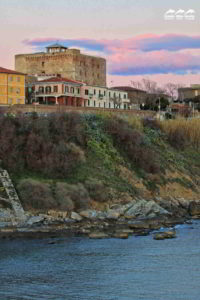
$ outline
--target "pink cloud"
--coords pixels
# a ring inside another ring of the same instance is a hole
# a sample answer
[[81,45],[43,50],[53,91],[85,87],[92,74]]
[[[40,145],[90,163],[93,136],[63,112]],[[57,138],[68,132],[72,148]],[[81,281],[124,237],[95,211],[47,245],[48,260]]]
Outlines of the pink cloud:
[[145,34],[122,40],[116,39],[112,40],[104,39],[100,40],[90,39],[70,39],[50,37],[32,39],[32,40],[27,39],[22,42],[26,45],[41,48],[51,43],[58,42],[70,47],[80,47],[88,51],[94,52],[95,51],[106,55],[108,63],[108,70],[109,74],[114,74],[127,76],[132,75],[159,74],[166,74],[170,73],[179,74],[196,73],[200,71],[200,55],[196,55],[186,50],[200,50],[200,36],[193,36],[177,34],[167,34],[163,35]]

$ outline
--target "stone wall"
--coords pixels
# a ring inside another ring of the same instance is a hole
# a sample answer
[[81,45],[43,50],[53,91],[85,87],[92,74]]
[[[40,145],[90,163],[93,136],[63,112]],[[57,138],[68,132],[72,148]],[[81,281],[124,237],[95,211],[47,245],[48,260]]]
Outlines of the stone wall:
[[106,86],[106,61],[104,58],[91,56],[80,53],[80,50],[74,49],[69,49],[65,52],[57,53],[45,53],[25,54],[15,55],[15,70],[22,72],[29,75],[40,74],[58,74],[63,77],[75,80],[84,82],[90,85]]

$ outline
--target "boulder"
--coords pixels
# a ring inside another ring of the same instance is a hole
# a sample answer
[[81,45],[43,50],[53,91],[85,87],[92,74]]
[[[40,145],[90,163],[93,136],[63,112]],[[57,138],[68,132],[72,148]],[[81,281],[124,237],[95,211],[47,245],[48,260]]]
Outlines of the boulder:
[[168,239],[176,238],[176,231],[172,230],[170,231],[156,233],[153,237],[153,239],[157,240],[161,240]]
[[72,212],[71,215],[71,219],[75,220],[76,221],[81,221],[83,219],[82,216],[81,216],[77,213],[76,212]]
[[191,202],[190,202],[188,210],[189,210],[189,214],[192,216],[200,216],[200,202],[197,202],[193,201]]
[[108,238],[108,235],[103,232],[93,232],[89,234],[89,238],[92,239],[101,239]]
[[149,201],[143,199],[141,200],[140,200],[134,205],[127,210],[124,215],[127,219],[131,218],[144,217],[152,218],[158,215],[164,215],[169,214],[169,212],[163,208],[154,201],[153,200]]
[[128,239],[129,235],[127,232],[115,232],[113,236],[114,238],[127,239]]
[[42,214],[41,216],[34,216],[30,217],[26,223],[28,226],[31,226],[35,224],[44,222],[45,218]]
[[96,219],[98,215],[97,211],[96,210],[92,210],[88,209],[89,210],[86,210],[79,212],[79,215],[82,217],[90,219]]
[[150,226],[148,222],[142,221],[137,221],[133,223],[131,223],[128,225],[130,229],[137,230],[145,229],[149,229]]
[[105,215],[105,218],[108,219],[114,219],[115,220],[119,218],[120,216],[120,212],[115,210],[110,209],[110,210],[107,211]]

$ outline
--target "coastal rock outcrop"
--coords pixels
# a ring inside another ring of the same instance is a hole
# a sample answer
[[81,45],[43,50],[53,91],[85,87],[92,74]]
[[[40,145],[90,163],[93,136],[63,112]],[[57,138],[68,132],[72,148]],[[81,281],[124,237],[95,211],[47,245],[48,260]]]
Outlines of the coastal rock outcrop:
[[191,216],[195,216],[200,217],[200,202],[198,202],[192,201],[191,203],[190,201],[189,208],[190,209],[188,209]]
[[133,206],[126,210],[126,211],[124,214],[125,218],[129,219],[130,218],[145,217],[152,218],[158,215],[167,215],[170,213],[165,209],[163,208],[153,200],[149,201],[143,199],[133,204]]

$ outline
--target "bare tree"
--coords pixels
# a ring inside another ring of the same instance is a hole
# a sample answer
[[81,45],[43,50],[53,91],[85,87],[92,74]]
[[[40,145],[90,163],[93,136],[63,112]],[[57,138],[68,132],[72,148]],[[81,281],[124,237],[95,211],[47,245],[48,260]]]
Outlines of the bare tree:
[[151,109],[153,109],[157,107],[157,110],[160,106],[160,102],[161,98],[165,98],[165,89],[162,87],[158,86],[157,82],[151,80],[147,78],[143,78],[140,82],[137,82],[131,81],[132,86],[136,87],[134,88],[139,88],[146,92],[145,98],[143,95],[143,97],[144,103]]
[[165,84],[164,89],[165,87],[166,94],[169,95],[172,101],[176,100],[178,96],[178,89],[184,86],[183,84],[176,84],[172,83],[168,82],[170,83]]
[[122,103],[122,99],[120,97],[116,97],[116,96],[112,98],[111,97],[111,102],[112,100],[114,104],[114,108],[120,108],[120,107]]

